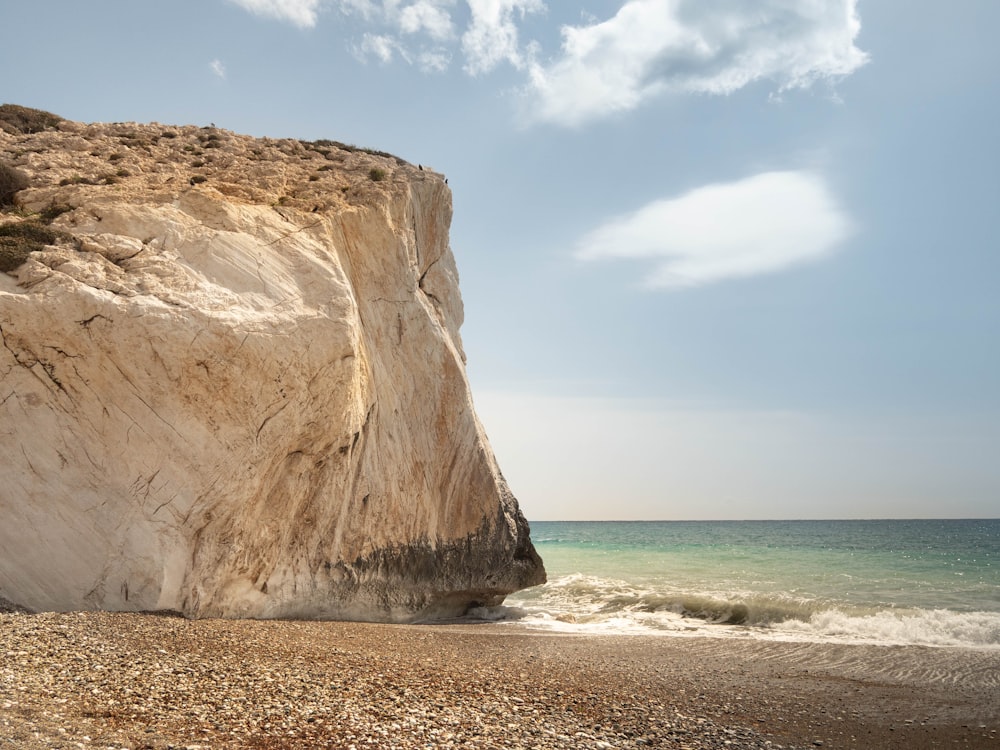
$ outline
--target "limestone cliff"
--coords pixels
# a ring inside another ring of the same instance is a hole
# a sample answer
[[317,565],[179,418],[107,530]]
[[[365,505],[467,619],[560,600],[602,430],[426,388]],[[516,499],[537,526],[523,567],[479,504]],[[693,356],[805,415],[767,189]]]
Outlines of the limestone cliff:
[[545,581],[543,568],[473,410],[459,334],[463,312],[448,238],[452,197],[442,175],[383,154],[332,142],[256,139],[213,128],[128,124],[58,123],[42,129],[8,127],[0,131],[0,162],[28,179],[0,220],[9,252],[24,251],[0,278],[0,597],[36,609],[178,610],[192,617],[312,617],[401,621],[459,614],[474,604],[496,604],[512,591]]

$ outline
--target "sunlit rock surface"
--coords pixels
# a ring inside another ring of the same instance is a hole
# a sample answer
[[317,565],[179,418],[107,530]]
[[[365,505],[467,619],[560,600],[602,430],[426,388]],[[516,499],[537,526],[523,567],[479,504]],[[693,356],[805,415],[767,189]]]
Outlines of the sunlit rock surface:
[[463,312],[448,235],[452,196],[441,175],[391,157],[333,143],[254,139],[211,128],[64,123],[39,133],[0,132],[0,158],[30,177],[31,187],[17,194],[20,211],[0,213],[0,223],[35,221],[65,233],[0,280],[0,598],[34,609],[176,610],[193,617],[301,617],[403,621],[460,614],[470,606],[496,604],[508,593],[544,581],[543,567],[473,409],[459,333]]

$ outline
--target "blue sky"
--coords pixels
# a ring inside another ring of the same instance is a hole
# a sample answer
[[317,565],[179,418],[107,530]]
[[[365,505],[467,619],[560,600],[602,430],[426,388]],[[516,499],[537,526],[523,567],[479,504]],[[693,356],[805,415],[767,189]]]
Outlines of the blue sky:
[[476,404],[507,478],[530,519],[962,517],[1000,516],[1000,138],[1000,3],[990,0],[944,3],[894,0],[582,0],[177,0],[173,2],[42,0],[0,6],[0,100],[45,109],[73,120],[208,124],[258,136],[334,139],[389,151],[446,173],[455,197],[452,237],[467,311],[463,334]]

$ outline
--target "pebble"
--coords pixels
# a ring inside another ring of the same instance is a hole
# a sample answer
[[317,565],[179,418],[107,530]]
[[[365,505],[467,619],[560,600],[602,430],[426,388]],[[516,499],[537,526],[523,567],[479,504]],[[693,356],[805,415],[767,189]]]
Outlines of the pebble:
[[[507,635],[499,629],[327,622],[196,620],[141,614],[86,612],[0,615],[0,750],[35,750],[78,747],[123,750],[261,750],[337,748],[412,750],[418,748],[459,748],[565,750],[572,748],[663,748],[774,750],[825,746],[813,733],[797,747],[761,734],[759,728],[775,721],[766,699],[685,689],[677,674],[651,681],[622,666],[613,649],[602,649],[599,657],[583,639]],[[525,659],[524,652],[541,653],[540,658]]]

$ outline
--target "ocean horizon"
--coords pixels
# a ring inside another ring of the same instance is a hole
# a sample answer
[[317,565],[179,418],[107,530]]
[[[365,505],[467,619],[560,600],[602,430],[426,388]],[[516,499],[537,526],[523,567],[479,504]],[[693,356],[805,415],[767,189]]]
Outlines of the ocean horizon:
[[1000,648],[1000,519],[877,519],[694,521],[531,521],[532,539],[548,570],[548,583],[510,595],[501,607],[477,610],[472,616],[529,628],[573,633],[691,635],[797,641]]

